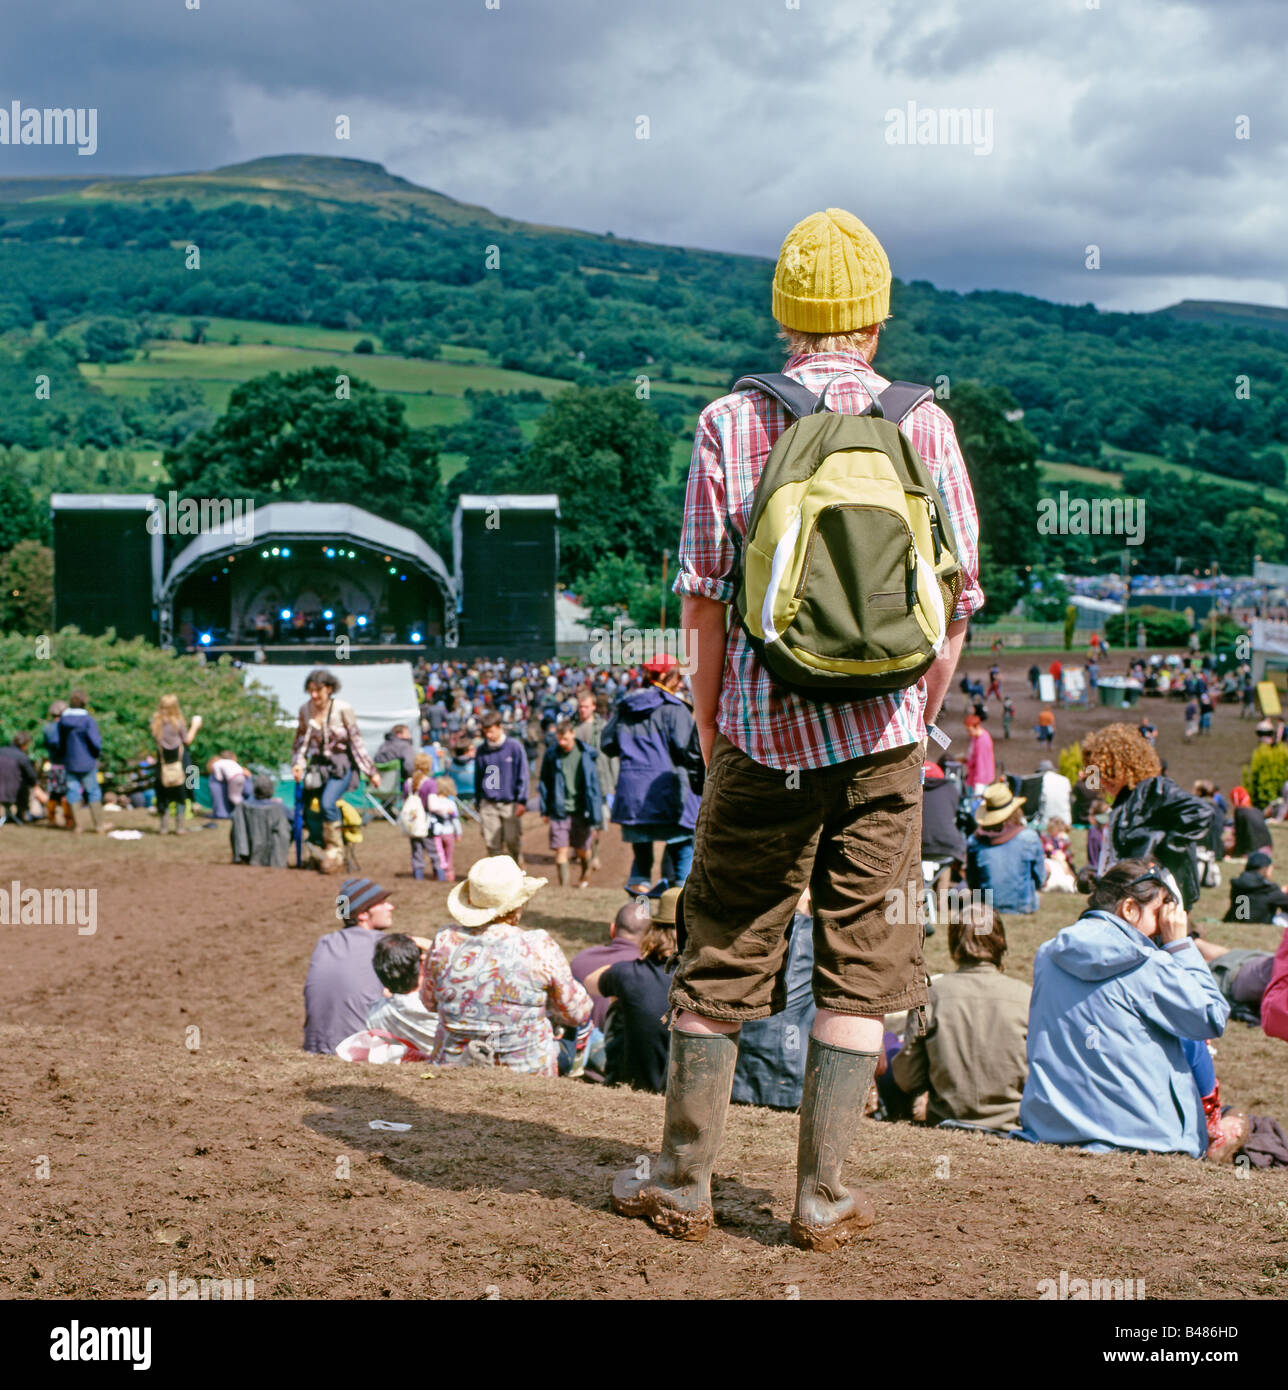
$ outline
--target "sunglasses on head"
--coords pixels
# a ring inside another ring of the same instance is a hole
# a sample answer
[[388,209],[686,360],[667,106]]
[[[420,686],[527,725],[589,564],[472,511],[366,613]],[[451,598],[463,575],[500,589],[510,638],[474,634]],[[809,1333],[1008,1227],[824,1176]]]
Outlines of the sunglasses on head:
[[1148,882],[1158,883],[1173,899],[1178,906],[1182,904],[1182,900],[1179,888],[1172,874],[1166,869],[1158,865],[1153,865],[1149,870],[1126,885],[1126,891]]

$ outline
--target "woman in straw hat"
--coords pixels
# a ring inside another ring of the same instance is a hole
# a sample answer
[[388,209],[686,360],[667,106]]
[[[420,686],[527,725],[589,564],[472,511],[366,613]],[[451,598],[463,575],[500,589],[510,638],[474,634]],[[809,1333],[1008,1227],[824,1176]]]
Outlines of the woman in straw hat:
[[986,787],[983,801],[976,813],[976,830],[967,843],[967,883],[972,892],[990,893],[988,900],[996,912],[1026,914],[1036,912],[1039,904],[1038,893],[1045,883],[1046,863],[1041,840],[1035,831],[1027,827],[1023,811],[1025,799],[1014,794],[1006,782],[998,781]]
[[448,897],[448,909],[457,924],[439,930],[427,955],[421,985],[421,1001],[440,1018],[431,1061],[444,1065],[480,1063],[556,1077],[558,1050],[548,1013],[576,1030],[579,1059],[591,1032],[592,999],[573,976],[562,950],[543,929],[523,930],[518,926],[523,906],[548,880],[526,876],[513,858],[505,855],[480,859]]

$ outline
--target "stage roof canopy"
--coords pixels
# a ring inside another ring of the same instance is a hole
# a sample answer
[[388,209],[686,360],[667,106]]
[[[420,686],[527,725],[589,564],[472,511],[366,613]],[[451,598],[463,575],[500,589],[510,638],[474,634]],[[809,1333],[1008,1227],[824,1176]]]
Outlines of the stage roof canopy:
[[433,577],[444,592],[454,592],[454,583],[442,558],[421,537],[408,528],[386,520],[350,504],[278,502],[253,510],[252,540],[242,544],[232,532],[209,531],[195,537],[173,560],[163,584],[163,595],[172,595],[182,580],[205,563],[236,551],[249,550],[270,540],[326,539],[343,536],[413,564]]

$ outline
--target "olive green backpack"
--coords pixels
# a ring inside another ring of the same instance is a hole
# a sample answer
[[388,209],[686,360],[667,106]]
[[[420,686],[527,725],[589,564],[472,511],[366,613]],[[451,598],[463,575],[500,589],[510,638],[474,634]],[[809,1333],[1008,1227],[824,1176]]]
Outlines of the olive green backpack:
[[755,492],[742,557],[734,607],[752,645],[778,683],[815,699],[852,699],[909,688],[927,672],[942,644],[963,583],[951,522],[926,465],[898,425],[932,393],[929,387],[894,381],[860,414],[837,413],[825,404],[830,381],[820,397],[784,374],[742,376],[732,390],[757,389],[777,399],[795,419],[774,444]]

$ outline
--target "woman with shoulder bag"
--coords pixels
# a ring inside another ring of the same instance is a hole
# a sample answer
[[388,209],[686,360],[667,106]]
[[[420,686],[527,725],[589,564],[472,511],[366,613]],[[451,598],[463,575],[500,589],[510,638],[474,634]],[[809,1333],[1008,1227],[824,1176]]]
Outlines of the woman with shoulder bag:
[[202,716],[195,716],[190,724],[185,721],[176,695],[163,695],[149,725],[157,748],[156,803],[160,818],[160,834],[166,834],[169,812],[173,806],[176,835],[185,833],[184,821],[189,789],[187,771],[189,763],[188,748],[195,739],[202,723]]
[[336,697],[341,683],[331,671],[319,667],[308,674],[305,685],[309,698],[300,708],[292,759],[295,780],[302,783],[306,794],[318,793],[323,820],[323,850],[318,867],[325,873],[337,872],[343,865],[343,832],[339,801],[349,788],[355,764],[375,790],[381,781],[362,739],[352,706]]

